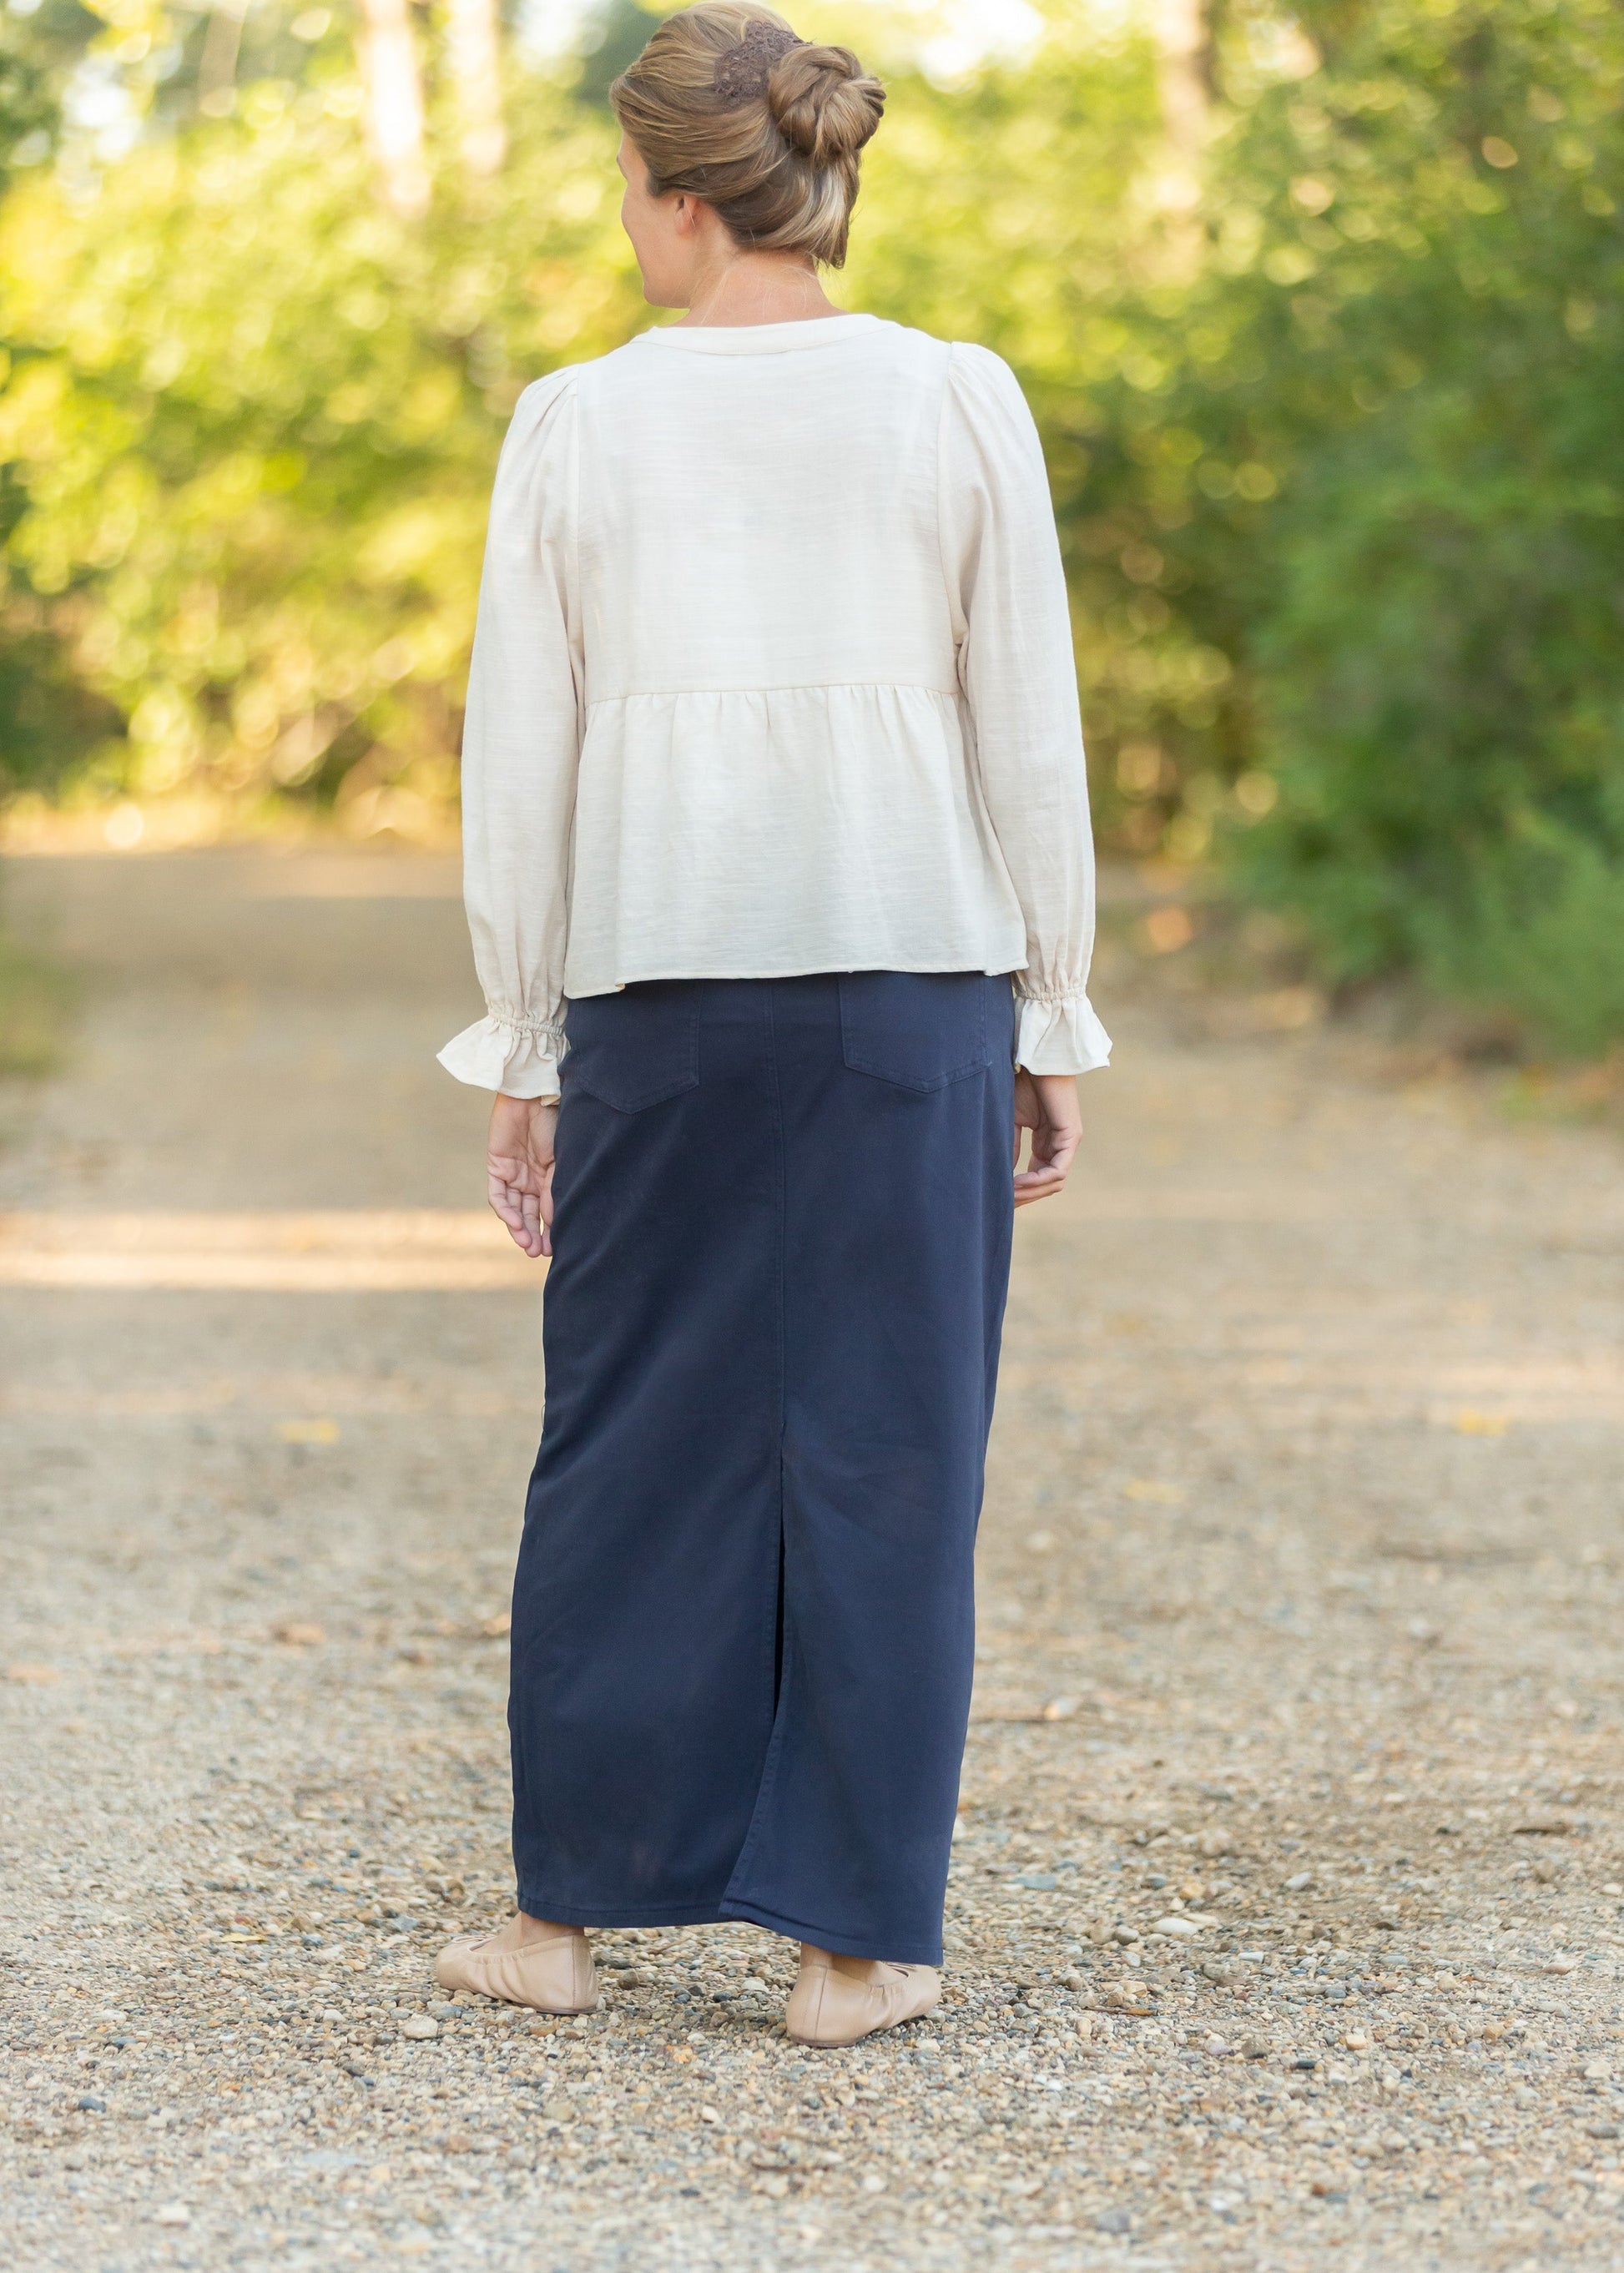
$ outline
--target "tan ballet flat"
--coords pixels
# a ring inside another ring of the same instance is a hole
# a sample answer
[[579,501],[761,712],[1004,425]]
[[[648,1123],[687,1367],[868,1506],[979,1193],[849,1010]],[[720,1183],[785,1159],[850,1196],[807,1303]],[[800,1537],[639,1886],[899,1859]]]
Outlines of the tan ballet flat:
[[553,1933],[511,1946],[500,1946],[499,1934],[461,1936],[442,1949],[435,1962],[435,1979],[445,1991],[466,1990],[545,2013],[568,2014],[591,2013],[598,2005],[598,1992],[591,1950],[583,1931],[562,1927]]
[[941,1994],[941,1977],[936,1969],[921,1965],[884,1964],[872,1970],[866,1961],[849,1959],[803,1944],[800,1973],[787,2005],[786,2032],[796,2042],[828,2049],[850,2045],[876,2032],[916,2019],[936,2007]]

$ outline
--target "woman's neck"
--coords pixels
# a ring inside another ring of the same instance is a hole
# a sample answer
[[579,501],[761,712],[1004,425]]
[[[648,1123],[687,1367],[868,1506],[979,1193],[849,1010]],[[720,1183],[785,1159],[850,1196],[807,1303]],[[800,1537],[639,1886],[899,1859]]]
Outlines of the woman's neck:
[[813,266],[789,254],[737,252],[695,280],[688,311],[680,320],[680,325],[712,327],[745,326],[818,319],[844,313],[825,296]]

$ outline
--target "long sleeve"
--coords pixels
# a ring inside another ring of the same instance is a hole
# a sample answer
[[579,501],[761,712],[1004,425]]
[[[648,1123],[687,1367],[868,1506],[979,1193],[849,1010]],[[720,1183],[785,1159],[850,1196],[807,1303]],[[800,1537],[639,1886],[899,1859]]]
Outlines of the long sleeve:
[[978,776],[986,810],[1023,914],[1027,965],[1018,976],[1017,1062],[1035,1074],[1078,1073],[1106,1064],[1111,1046],[1086,993],[1094,934],[1094,864],[1070,611],[1050,492],[1035,423],[1015,376],[1000,356],[977,345],[956,343],[951,349],[938,454],[939,513],[944,568],[953,604],[959,680],[973,724]]
[[476,963],[489,1015],[447,1044],[439,1061],[462,1082],[525,1099],[557,1096],[568,919],[570,853],[583,707],[581,608],[575,562],[577,447],[573,368],[540,379],[522,395],[502,449],[494,487],[471,662],[462,761],[465,899]]

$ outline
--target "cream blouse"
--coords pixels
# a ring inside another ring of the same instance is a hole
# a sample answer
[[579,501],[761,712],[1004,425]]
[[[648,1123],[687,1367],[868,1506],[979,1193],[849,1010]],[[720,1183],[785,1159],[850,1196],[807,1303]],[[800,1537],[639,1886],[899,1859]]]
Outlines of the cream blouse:
[[654,327],[598,360],[552,372],[522,395],[498,467],[477,624],[462,761],[466,902],[488,1016],[448,1043],[440,1059],[459,1079],[523,1098],[556,1095],[564,1002],[658,977],[764,977],[852,970],[1013,971],[1019,997],[1018,1061],[1035,1073],[1074,1073],[1104,1064],[1110,1045],[1086,996],[1094,920],[1094,861],[1068,602],[1041,445],[1019,384],[999,356],[863,313],[748,327]]

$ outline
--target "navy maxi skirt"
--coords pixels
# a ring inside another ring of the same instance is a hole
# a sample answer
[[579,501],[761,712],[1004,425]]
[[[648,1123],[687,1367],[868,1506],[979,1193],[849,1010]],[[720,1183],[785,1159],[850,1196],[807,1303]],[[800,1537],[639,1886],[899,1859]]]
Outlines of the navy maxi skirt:
[[553,1255],[545,1295],[545,1410],[515,1584],[510,1707],[519,1907],[533,1916],[589,1926],[668,1925],[740,1918],[851,1956],[939,1964],[944,1889],[974,1666],[973,1558],[1011,1251],[1014,1002],[1008,976],[869,972],[770,979],[649,981],[568,1004],[557,1141]]

